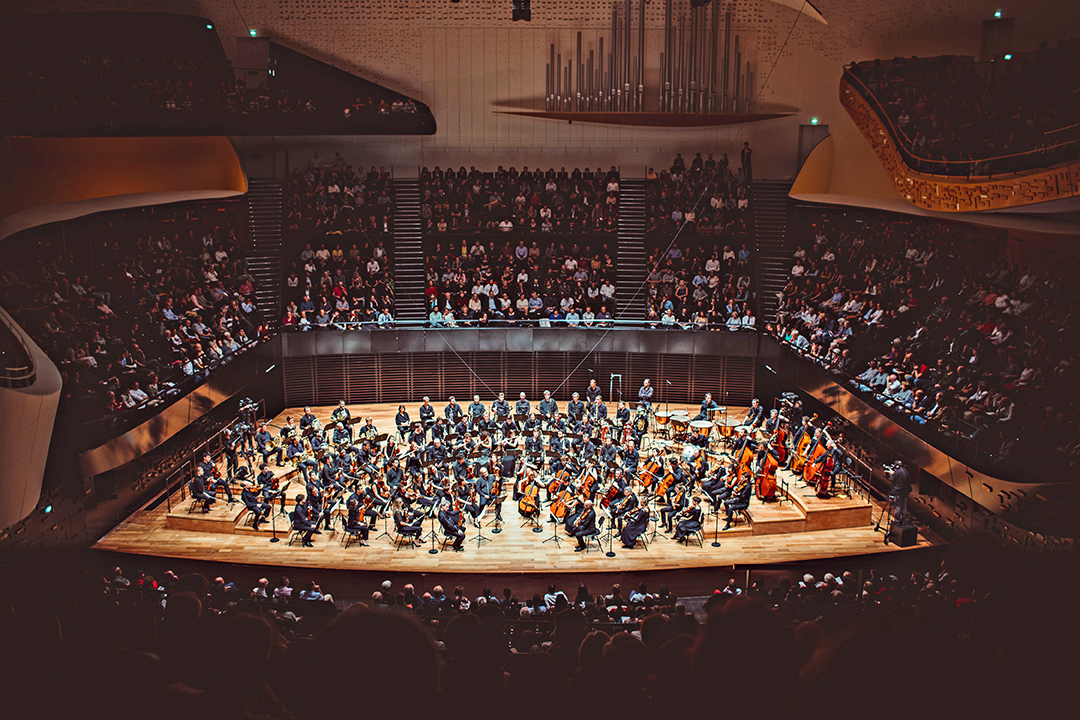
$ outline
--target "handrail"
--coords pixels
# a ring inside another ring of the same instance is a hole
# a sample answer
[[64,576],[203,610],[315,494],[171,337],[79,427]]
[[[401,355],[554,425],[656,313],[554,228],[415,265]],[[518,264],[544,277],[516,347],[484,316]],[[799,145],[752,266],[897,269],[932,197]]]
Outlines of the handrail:
[[12,359],[26,363],[18,366],[10,365],[0,368],[0,386],[11,388],[26,387],[33,383],[36,376],[36,370],[31,353],[18,329],[17,325],[4,313],[0,313],[0,317],[3,321],[4,327],[13,342],[11,348],[19,357]]
[[[863,83],[861,78],[851,72],[849,68],[845,68],[843,78],[851,85],[856,88],[861,96],[870,103],[872,108],[881,121],[886,125],[894,139],[903,139],[905,143],[895,142],[897,148],[905,158],[911,158],[920,163],[950,166],[971,166],[1022,157],[1032,157],[1045,154],[1059,148],[1080,144],[1080,138],[1041,148],[1000,156],[959,160],[936,159],[920,156],[908,149],[914,142],[902,129],[895,125],[874,92]],[[963,173],[969,177],[994,177],[994,172],[984,176],[976,176],[969,173]],[[998,176],[1023,173],[1023,170],[997,174]],[[955,176],[948,173],[939,173],[947,177]],[[1041,169],[1043,165],[1029,169]],[[1068,128],[1059,128],[1056,132]],[[938,173],[924,173],[931,175]]]

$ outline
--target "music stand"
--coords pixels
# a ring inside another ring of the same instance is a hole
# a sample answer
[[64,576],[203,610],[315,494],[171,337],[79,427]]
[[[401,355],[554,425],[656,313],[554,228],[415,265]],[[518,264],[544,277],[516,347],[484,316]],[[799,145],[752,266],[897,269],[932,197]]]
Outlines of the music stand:
[[542,543],[543,544],[554,541],[557,547],[561,549],[561,540],[558,536],[558,528],[560,521],[554,515],[550,515],[553,526],[553,533],[551,537],[545,539]]
[[718,539],[719,537],[719,505],[714,503],[713,504],[713,513],[715,521],[714,534],[714,541],[711,543],[712,547],[721,547],[721,544]]
[[431,531],[427,534],[431,541],[431,547],[428,551],[429,554],[437,554],[440,552],[436,547],[437,531],[436,533],[437,515],[431,515],[430,518],[433,522]]
[[506,498],[506,495],[500,495],[494,500],[495,510],[495,514],[493,520],[488,523],[488,526],[495,526],[491,529],[492,534],[498,534],[502,532],[501,527],[503,520],[501,513],[501,507]]
[[483,541],[492,542],[492,539],[482,534],[482,526],[477,522],[477,535],[474,537],[469,539],[469,542],[476,540],[477,544],[479,550],[480,549]]

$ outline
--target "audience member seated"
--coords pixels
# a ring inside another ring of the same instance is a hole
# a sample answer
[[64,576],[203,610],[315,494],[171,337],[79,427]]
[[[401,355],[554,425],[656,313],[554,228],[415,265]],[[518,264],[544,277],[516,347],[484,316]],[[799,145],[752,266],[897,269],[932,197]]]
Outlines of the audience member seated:
[[[1048,563],[980,548],[977,562],[916,564],[910,571],[879,569],[818,574],[770,571],[722,583],[711,595],[678,600],[665,588],[557,591],[528,595],[458,586],[449,591],[431,580],[425,588],[384,581],[365,603],[329,597],[314,579],[272,581],[245,570],[247,580],[163,571],[158,576],[53,557],[4,569],[5,641],[25,651],[4,665],[5,703],[12,717],[71,717],[90,704],[127,718],[152,707],[167,718],[250,715],[279,718],[348,717],[361,704],[366,715],[387,716],[400,709],[405,688],[410,711],[427,716],[482,698],[497,700],[527,719],[550,717],[552,708],[571,708],[594,717],[703,717],[716,710],[718,678],[733,691],[723,696],[725,710],[738,716],[780,718],[852,717],[881,702],[880,681],[883,648],[889,648],[891,682],[909,689],[928,676],[942,679],[914,691],[894,694],[883,711],[890,717],[1011,717],[1029,711],[1048,716],[1067,703],[1069,684],[1059,679],[1078,630],[1069,602],[1075,595],[1075,576]],[[79,661],[76,669],[60,672],[57,666]],[[1039,693],[1025,691],[1048,678]]]
[[658,174],[649,167],[646,183],[646,222],[648,231],[661,231],[671,236],[676,230],[685,235],[701,234],[740,237],[748,235],[748,182],[741,166],[732,174],[726,153],[717,161],[710,152],[704,161],[698,152],[687,169],[680,152],[669,170],[663,170]]
[[218,213],[216,205],[157,208],[154,222],[147,221],[145,210],[121,211],[94,218],[92,231],[107,239],[101,247],[63,254],[50,245],[22,242],[19,253],[9,253],[9,263],[0,276],[0,302],[60,368],[64,383],[64,396],[81,409],[80,417],[87,419],[160,405],[166,396],[206,377],[211,370],[251,346],[263,331],[254,303],[254,281],[238,251],[235,229],[239,224],[232,212]]
[[[1018,55],[1011,61],[996,60],[995,64],[962,62],[951,56],[927,58],[899,58],[854,64],[846,71],[870,89],[899,133],[898,144],[914,161],[914,170],[959,175],[982,175],[1043,167],[1076,157],[1077,125],[1080,121],[1080,102],[1074,78],[1080,73],[1080,40],[1063,40],[1052,50],[1045,41],[1036,52]],[[1035,156],[1004,157],[1035,151]]]
[[499,236],[481,235],[440,236],[427,254],[427,300],[430,327],[488,326],[498,324],[511,325],[521,323],[591,327],[610,326],[616,312],[615,268],[611,250],[604,235],[582,236],[562,242],[549,237],[545,240],[519,238],[516,243]]
[[807,246],[798,248],[776,322],[767,329],[812,360],[851,377],[851,386],[876,395],[886,406],[939,433],[965,437],[981,456],[1017,468],[1025,457],[1071,465],[1080,460],[1080,432],[1070,419],[1078,412],[1073,373],[1080,344],[1074,317],[1078,299],[1074,285],[1059,274],[1000,260],[1009,237],[1003,232],[959,224],[866,213],[822,213],[812,225]]
[[322,159],[317,150],[308,162],[306,170],[296,169],[292,173],[288,182],[285,227],[290,236],[303,238],[305,242],[318,242],[324,238],[329,241],[334,236],[366,234],[371,235],[389,234],[393,232],[393,190],[390,175],[384,168],[372,168],[365,174],[362,167],[355,171],[338,151],[332,159]]
[[500,165],[494,173],[462,167],[457,171],[423,167],[420,177],[422,227],[425,233],[449,233],[495,231],[509,233],[584,233],[601,232],[614,233],[617,229],[619,194],[619,173],[614,166],[605,173],[601,168],[567,171],[564,166],[557,172],[552,168],[545,172],[538,168],[531,172],[526,166],[519,172],[513,166],[506,170]]
[[646,242],[657,243],[647,261],[646,315],[647,327],[668,329],[755,330],[757,326],[752,278],[752,257],[747,244],[742,242],[737,252],[730,245],[713,244],[710,248],[699,240],[688,240],[681,236],[672,242],[666,233],[652,233]]

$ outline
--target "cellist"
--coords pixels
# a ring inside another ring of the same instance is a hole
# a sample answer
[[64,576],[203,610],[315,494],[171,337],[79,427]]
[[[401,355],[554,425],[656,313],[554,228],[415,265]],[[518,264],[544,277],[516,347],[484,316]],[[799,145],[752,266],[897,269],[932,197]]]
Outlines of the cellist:
[[758,498],[765,502],[773,502],[777,499],[776,494],[777,485],[776,478],[776,473],[779,466],[779,455],[770,443],[766,442],[761,445],[755,462],[756,466],[756,486]]

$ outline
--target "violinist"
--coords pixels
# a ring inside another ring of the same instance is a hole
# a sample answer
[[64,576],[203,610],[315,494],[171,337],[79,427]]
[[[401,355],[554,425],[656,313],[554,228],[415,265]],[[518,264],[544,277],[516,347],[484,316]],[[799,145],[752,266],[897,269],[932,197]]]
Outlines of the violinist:
[[700,508],[700,497],[696,496],[692,499],[691,506],[681,511],[678,517],[678,524],[674,535],[674,539],[679,542],[684,542],[687,537],[693,533],[701,530],[702,524],[702,512]]
[[321,534],[316,525],[311,522],[309,508],[302,493],[295,497],[295,505],[293,510],[290,514],[290,518],[293,529],[303,533],[302,541],[303,547],[313,547],[311,540],[313,534]]
[[394,522],[399,535],[409,538],[414,545],[421,543],[419,537],[422,532],[422,520],[418,518],[419,514],[407,509],[403,500],[399,498],[395,501]]
[[231,476],[235,475],[239,466],[238,453],[239,440],[238,433],[233,427],[226,427],[222,434],[223,442],[223,450],[227,463],[226,473]]
[[398,431],[399,437],[402,441],[406,441],[411,424],[409,415],[404,404],[400,404],[394,421]]
[[331,523],[333,511],[332,503],[328,493],[325,492],[309,496],[310,517],[317,528],[320,522],[324,523],[325,527],[328,531],[332,530]]
[[627,520],[620,533],[620,539],[624,549],[633,549],[636,545],[637,540],[647,529],[651,514],[648,504],[639,501],[636,505],[635,510],[631,512],[626,516]]
[[673,484],[669,490],[664,500],[665,504],[661,507],[660,512],[661,523],[667,532],[672,532],[674,522],[681,512],[687,507],[688,501],[688,494],[685,485],[681,484]]
[[202,469],[205,477],[209,478],[214,476],[216,465],[212,460],[212,456],[210,452],[205,452],[201,461],[197,466]]
[[361,497],[363,508],[363,515],[373,521],[384,517],[382,513],[388,503],[388,499],[383,498],[378,491],[376,484],[372,484],[361,492]]
[[726,516],[726,522],[723,530],[729,529],[734,518],[734,513],[740,511],[744,510],[748,507],[752,490],[751,481],[747,480],[740,482],[733,488],[731,497],[724,501]]
[[[232,494],[230,484],[227,480],[221,477],[217,467],[211,464],[212,472],[208,475],[204,472],[206,483],[206,487],[211,494],[216,494],[217,488],[222,488],[225,492],[228,504],[232,504],[236,502]],[[196,469],[197,473],[204,470],[205,464],[200,464]],[[203,457],[205,458],[209,457],[209,453]]]
[[722,502],[730,497],[731,489],[729,482],[730,477],[729,473],[732,461],[725,459],[724,463],[718,466],[716,470],[710,478],[702,483],[702,490],[709,498],[715,508],[719,508]]
[[543,398],[540,402],[538,408],[541,417],[545,428],[550,429],[556,418],[559,414],[558,404],[551,396],[551,391],[545,390],[543,394]]
[[201,467],[196,467],[195,474],[189,484],[189,490],[192,497],[203,502],[203,512],[208,513],[216,500],[213,494],[207,491],[204,474]]
[[367,541],[369,537],[369,533],[372,527],[363,522],[362,510],[358,499],[355,495],[350,497],[347,503],[347,513],[346,530],[351,533],[354,532],[359,534],[361,538],[360,546],[367,546]]
[[591,500],[586,500],[583,505],[582,511],[573,525],[571,534],[577,538],[577,546],[575,552],[586,550],[585,539],[596,535],[598,531],[595,524],[596,520],[596,514],[593,508],[593,504]]
[[438,517],[440,523],[446,536],[454,538],[453,549],[455,552],[463,550],[463,545],[466,535],[462,521],[461,514],[452,510],[448,502],[443,502],[440,506]]
[[631,513],[637,508],[638,502],[637,497],[628,486],[622,490],[621,496],[611,503],[612,508],[611,513],[612,521],[620,531],[622,530],[624,517]]

